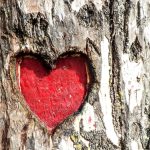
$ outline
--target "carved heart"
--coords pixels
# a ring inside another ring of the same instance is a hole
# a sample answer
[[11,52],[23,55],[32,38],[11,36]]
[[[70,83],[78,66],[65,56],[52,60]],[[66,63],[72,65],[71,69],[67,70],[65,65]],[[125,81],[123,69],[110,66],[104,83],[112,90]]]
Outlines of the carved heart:
[[32,112],[51,130],[52,130],[69,116],[78,111],[84,100],[86,94],[87,88],[87,80],[86,59],[83,57],[75,57],[69,56],[65,58],[60,58],[56,63],[56,67],[51,71],[47,68],[44,65],[39,59],[27,56],[22,58],[22,59],[18,66],[18,78],[20,89],[24,97],[27,104]]

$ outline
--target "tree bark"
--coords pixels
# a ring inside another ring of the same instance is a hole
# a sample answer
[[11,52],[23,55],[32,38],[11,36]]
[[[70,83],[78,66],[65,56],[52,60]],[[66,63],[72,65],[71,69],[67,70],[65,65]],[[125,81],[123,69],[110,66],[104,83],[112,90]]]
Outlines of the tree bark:
[[[150,56],[150,1],[148,0],[86,0],[31,0],[0,0],[0,149],[5,150],[47,150],[51,149],[56,150],[110,150],[137,150],[150,149],[150,93],[150,64],[149,60]],[[43,60],[46,61],[49,66],[53,65],[55,61],[61,54],[70,53],[82,53],[89,58],[93,78],[90,90],[85,100],[84,106],[79,112],[69,117],[55,129],[54,133],[50,133],[34,115],[23,103],[24,99],[18,87],[16,72],[16,60],[19,55],[27,54],[40,55]]]

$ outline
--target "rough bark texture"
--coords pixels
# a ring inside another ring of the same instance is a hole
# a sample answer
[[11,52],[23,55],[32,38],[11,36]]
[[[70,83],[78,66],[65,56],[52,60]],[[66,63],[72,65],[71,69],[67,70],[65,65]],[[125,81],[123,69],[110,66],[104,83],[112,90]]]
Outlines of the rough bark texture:
[[[0,149],[5,150],[47,150],[51,149],[56,150],[104,150],[102,149],[111,150],[135,150],[150,149],[150,68],[150,51],[150,4],[149,0],[60,0],[0,0]],[[49,66],[53,66],[53,64],[57,58],[66,53],[84,53],[89,59],[93,78],[91,87],[83,107],[79,112],[71,116],[58,126],[51,135],[38,119],[27,108],[23,97],[18,88],[16,74],[16,57],[25,54],[40,55],[43,60],[46,61]]]

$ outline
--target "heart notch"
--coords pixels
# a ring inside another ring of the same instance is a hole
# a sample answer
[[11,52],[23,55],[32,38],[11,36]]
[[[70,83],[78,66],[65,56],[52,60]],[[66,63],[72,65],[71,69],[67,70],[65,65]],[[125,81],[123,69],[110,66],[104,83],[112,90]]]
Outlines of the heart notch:
[[54,130],[57,126],[70,116],[79,111],[83,104],[89,90],[89,85],[91,80],[90,77],[89,66],[89,62],[87,58],[83,55],[79,54],[80,55],[67,55],[63,57],[58,58],[53,69],[48,68],[39,58],[32,55],[25,55],[21,57],[17,58],[17,79],[20,90],[23,96],[25,101],[25,105],[36,117],[43,124],[45,125],[50,132]]

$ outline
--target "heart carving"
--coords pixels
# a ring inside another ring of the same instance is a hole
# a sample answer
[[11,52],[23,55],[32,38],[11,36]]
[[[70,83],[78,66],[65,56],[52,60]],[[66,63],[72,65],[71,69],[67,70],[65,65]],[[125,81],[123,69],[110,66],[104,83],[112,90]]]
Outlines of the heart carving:
[[41,122],[45,124],[50,131],[51,131],[68,117],[78,111],[81,105],[83,104],[85,96],[87,92],[87,80],[88,76],[87,71],[87,62],[85,57],[79,56],[70,56],[63,58],[59,58],[56,63],[55,68],[51,70],[46,67],[39,59],[34,57],[24,56],[19,63],[17,67],[18,73],[18,77],[19,85],[21,92],[24,97],[26,103],[29,107],[32,112]]

